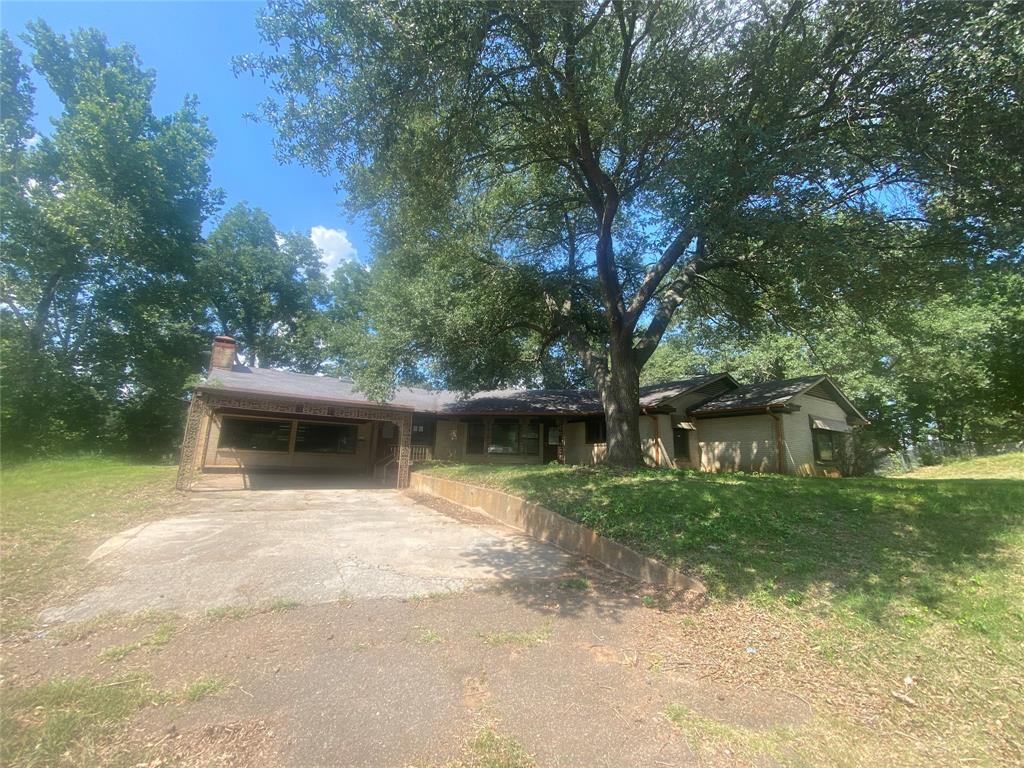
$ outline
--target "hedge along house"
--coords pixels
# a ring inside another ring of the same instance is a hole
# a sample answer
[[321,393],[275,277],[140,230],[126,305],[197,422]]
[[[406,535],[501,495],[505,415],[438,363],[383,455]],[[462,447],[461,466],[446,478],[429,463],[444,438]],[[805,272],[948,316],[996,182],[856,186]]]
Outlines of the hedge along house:
[[[585,465],[602,461],[605,450],[605,421],[599,398],[594,391],[529,389],[483,392],[467,398],[451,392],[414,388],[400,389],[385,405],[365,398],[350,381],[239,365],[232,338],[216,337],[208,377],[195,390],[183,440],[178,487],[188,489],[199,472],[314,472],[366,477],[404,488],[413,464],[430,460],[507,464],[560,462]],[[799,474],[838,474],[838,447],[854,424],[866,422],[826,376],[743,387],[726,372],[642,388],[640,427],[644,460],[652,466],[697,468],[712,471],[777,471]]]

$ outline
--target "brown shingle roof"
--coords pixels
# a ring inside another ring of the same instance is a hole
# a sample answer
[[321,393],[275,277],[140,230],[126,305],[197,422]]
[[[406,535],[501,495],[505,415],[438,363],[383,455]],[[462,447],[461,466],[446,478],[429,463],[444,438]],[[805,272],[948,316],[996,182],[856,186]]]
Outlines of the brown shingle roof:
[[[388,404],[406,409],[439,414],[477,415],[596,415],[604,412],[599,397],[595,390],[515,389],[488,391],[465,397],[456,392],[409,387],[397,390]],[[351,380],[236,365],[230,370],[214,369],[199,388],[209,390],[328,402],[365,403],[372,402],[367,396],[359,392]],[[668,399],[718,380],[728,374],[712,374],[678,381],[642,387],[640,401],[642,407],[653,408]]]
[[723,394],[692,409],[690,413],[695,416],[705,416],[757,412],[772,408],[783,408],[795,397],[820,384],[825,384],[835,401],[846,411],[848,418],[855,422],[867,423],[867,421],[845,396],[828,376],[820,374],[744,385]]

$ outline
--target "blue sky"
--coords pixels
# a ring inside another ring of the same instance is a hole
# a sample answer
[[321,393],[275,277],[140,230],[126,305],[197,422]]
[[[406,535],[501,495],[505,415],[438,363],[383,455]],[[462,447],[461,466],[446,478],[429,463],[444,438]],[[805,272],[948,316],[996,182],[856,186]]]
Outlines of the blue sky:
[[[186,93],[196,94],[218,143],[211,164],[213,184],[226,192],[224,211],[241,200],[267,211],[279,230],[312,233],[332,264],[341,258],[354,256],[365,262],[370,256],[364,227],[341,210],[342,194],[334,190],[335,181],[296,164],[280,165],[273,152],[274,129],[245,119],[270,92],[259,79],[232,74],[231,57],[263,48],[254,23],[262,2],[6,2],[0,7],[0,21],[22,50],[24,62],[29,60],[24,44],[18,38],[28,21],[41,17],[61,34],[88,25],[103,31],[112,45],[128,41],[135,46],[144,67],[156,70],[154,110],[159,116],[177,109]],[[35,77],[37,129],[48,134],[51,117],[59,114],[60,104],[39,77]]]

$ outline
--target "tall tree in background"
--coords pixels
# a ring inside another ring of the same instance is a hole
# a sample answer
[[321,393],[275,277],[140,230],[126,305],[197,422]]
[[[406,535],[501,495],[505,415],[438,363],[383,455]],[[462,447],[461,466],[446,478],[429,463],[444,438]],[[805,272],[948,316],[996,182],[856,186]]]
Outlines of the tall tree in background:
[[[638,377],[681,307],[706,294],[721,306],[750,308],[762,297],[806,310],[829,302],[883,306],[895,287],[924,291],[950,253],[969,272],[1002,255],[1014,258],[1012,217],[1019,207],[1020,156],[1012,139],[1020,136],[1020,17],[1009,2],[968,4],[874,0],[771,0],[761,3],[721,3],[714,0],[468,3],[288,0],[273,3],[259,20],[265,38],[278,53],[242,59],[238,65],[270,78],[281,98],[265,105],[285,151],[317,168],[342,170],[354,205],[372,210],[378,238],[370,325],[377,352],[362,373],[364,386],[382,392],[394,385],[394,373],[433,371],[440,381],[465,388],[521,379],[524,348],[562,348],[577,356],[600,392],[608,427],[608,462],[629,466],[640,462]],[[977,239],[939,255],[926,246],[928,228],[942,223],[954,237],[974,227]],[[991,171],[1004,192],[994,195],[985,175]]]
[[209,235],[199,269],[199,277],[220,333],[234,336],[240,341],[249,363],[264,366],[288,364],[300,351],[292,348],[316,342],[305,334],[296,339],[297,332],[315,321],[324,292],[320,252],[309,238],[300,234],[284,235],[278,232],[266,212],[242,203],[228,211]]
[[155,74],[142,68],[131,45],[109,46],[101,33],[87,28],[64,38],[41,21],[30,25],[24,39],[33,51],[32,62],[64,107],[49,137],[34,137],[29,72],[6,34],[2,41],[3,76],[2,287],[4,397],[2,409],[5,452],[96,445],[106,439],[136,448],[169,444],[180,428],[180,411],[187,379],[198,369],[203,308],[188,281],[193,277],[202,223],[220,201],[210,188],[208,161],[215,143],[193,98],[186,98],[179,110],[165,117],[154,116],[151,106]]
[[1024,308],[1024,277],[1015,269],[994,269],[975,285],[937,286],[917,302],[907,302],[901,311],[870,314],[843,303],[782,320],[778,312],[755,312],[740,318],[725,315],[685,317],[667,336],[643,372],[643,383],[667,381],[691,375],[728,370],[741,380],[754,382],[829,371],[872,422],[858,437],[858,449],[881,452],[895,450],[933,438],[957,442],[995,443],[1024,440],[1024,391],[1019,383],[1024,369]]

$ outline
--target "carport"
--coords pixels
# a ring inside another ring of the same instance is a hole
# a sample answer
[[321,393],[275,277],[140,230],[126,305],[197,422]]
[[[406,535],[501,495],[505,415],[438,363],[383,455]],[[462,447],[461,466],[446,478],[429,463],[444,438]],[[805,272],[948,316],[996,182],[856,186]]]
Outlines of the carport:
[[178,490],[191,490],[196,474],[209,471],[248,474],[259,472],[321,473],[325,477],[359,476],[361,482],[370,476],[387,481],[390,469],[395,472],[395,484],[399,489],[409,486],[413,408],[407,405],[383,404],[360,398],[349,381],[246,366],[238,361],[234,338],[218,335],[212,347],[208,378],[194,389],[182,444],[177,482]]
[[[395,482],[398,488],[408,487],[411,459],[412,408],[391,405],[379,406],[328,399],[318,400],[263,396],[220,388],[200,387],[195,391],[189,411],[181,452],[177,488],[188,491],[193,485],[196,474],[205,471],[235,471],[240,473],[295,471],[327,475],[347,471],[356,476],[373,476],[375,470],[396,468]],[[295,467],[296,443],[303,428],[312,431],[334,425],[352,426],[360,435],[360,457],[344,470],[314,454],[309,454],[302,465]],[[218,446],[226,420],[252,422],[270,426],[281,425],[281,449],[261,452],[232,450],[230,464],[226,463]],[[391,444],[384,445],[381,435],[390,434]],[[390,473],[381,472],[382,480]]]

